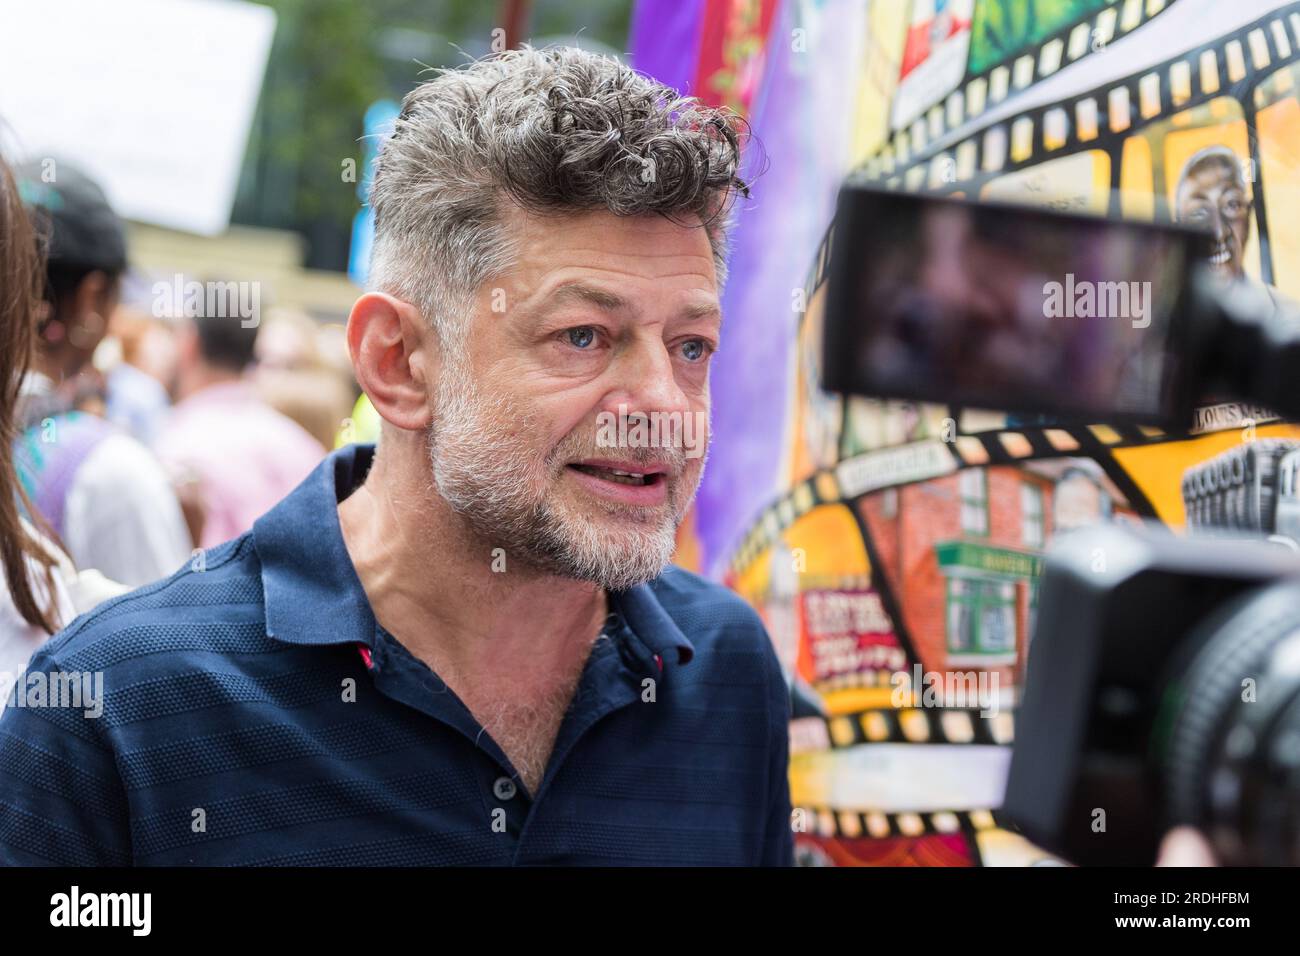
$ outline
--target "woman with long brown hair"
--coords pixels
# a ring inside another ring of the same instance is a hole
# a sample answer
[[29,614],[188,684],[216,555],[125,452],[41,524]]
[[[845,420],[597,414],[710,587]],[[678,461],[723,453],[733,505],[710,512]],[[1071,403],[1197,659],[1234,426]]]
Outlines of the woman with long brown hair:
[[121,589],[94,572],[78,573],[28,499],[16,475],[14,452],[21,387],[31,361],[45,276],[37,235],[25,209],[8,166],[0,158],[0,573],[5,587],[0,590],[0,678],[15,676],[37,645],[67,623],[76,615]]
[[51,634],[60,626],[59,587],[55,570],[58,562],[34,528],[23,517],[23,510],[31,511],[16,477],[13,449],[16,436],[16,414],[22,382],[30,363],[36,328],[36,308],[41,299],[43,274],[35,232],[23,207],[9,168],[0,160],[0,562],[12,607],[24,624]]

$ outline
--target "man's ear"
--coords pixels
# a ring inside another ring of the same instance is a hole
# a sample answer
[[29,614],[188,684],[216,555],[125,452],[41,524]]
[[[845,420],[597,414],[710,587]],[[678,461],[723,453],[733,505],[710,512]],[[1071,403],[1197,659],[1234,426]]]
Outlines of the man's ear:
[[347,340],[356,378],[378,413],[384,420],[400,428],[413,431],[426,429],[431,421],[429,397],[436,386],[438,356],[434,333],[415,306],[384,293],[370,291],[357,300],[350,314],[347,329]]

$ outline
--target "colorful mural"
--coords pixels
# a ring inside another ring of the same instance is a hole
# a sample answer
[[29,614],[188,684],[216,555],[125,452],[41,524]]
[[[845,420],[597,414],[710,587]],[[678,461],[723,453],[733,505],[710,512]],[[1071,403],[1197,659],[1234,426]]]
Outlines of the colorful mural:
[[[1196,222],[1215,232],[1212,265],[1300,299],[1300,86],[1300,2],[1183,0],[865,0],[778,4],[767,39],[764,75],[747,108],[775,180],[758,179],[750,205],[741,210],[726,302],[729,342],[714,373],[715,441],[686,552],[749,599],[762,613],[792,686],[792,784],[798,859],[812,865],[1027,865],[1055,861],[999,825],[997,815],[1036,610],[1043,551],[1054,535],[1091,522],[1157,519],[1187,534],[1251,533],[1300,543],[1300,430],[1264,409],[1229,402],[1199,409],[1195,426],[1181,433],[1106,422],[1071,425],[972,410],[831,396],[817,387],[825,271],[834,191],[845,174],[892,188],[1025,202],[1125,217]],[[811,262],[794,253],[816,227]]]

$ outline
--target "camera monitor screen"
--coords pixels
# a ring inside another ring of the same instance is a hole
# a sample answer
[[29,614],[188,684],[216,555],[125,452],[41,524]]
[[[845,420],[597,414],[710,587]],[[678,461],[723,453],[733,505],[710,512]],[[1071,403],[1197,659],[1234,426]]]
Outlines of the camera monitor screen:
[[824,343],[825,388],[872,397],[911,399],[1064,418],[1121,419],[1175,425],[1189,407],[1179,363],[1186,326],[1190,271],[1204,242],[1202,234],[1177,227],[1108,220],[1017,206],[981,203],[847,186],[841,192],[833,239]]

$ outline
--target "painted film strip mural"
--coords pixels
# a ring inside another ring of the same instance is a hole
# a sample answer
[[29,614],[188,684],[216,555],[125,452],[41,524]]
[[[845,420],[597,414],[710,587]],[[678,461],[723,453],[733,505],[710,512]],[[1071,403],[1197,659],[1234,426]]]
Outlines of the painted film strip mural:
[[[1121,39],[1173,4],[1177,0],[1088,0],[1051,4],[968,3],[912,4],[912,25],[903,55],[902,76],[890,120],[895,130],[878,161],[887,173],[970,121],[976,120],[1019,92]],[[960,85],[928,106],[943,90],[942,71],[965,65],[967,71]],[[916,44],[912,37],[919,28],[944,36],[941,41]],[[945,30],[940,23],[945,14],[952,26]],[[917,45],[925,46],[921,55],[913,52]]]
[[[996,837],[1000,832],[995,812],[988,809],[893,813],[878,811],[849,811],[817,806],[801,806],[794,809],[795,830],[799,835],[796,845],[796,860],[799,865],[948,866],[967,861],[958,848],[968,845],[976,846],[984,839]],[[1035,862],[1054,865],[1058,861],[1044,858]],[[972,863],[983,863],[977,854]]]
[[[1053,861],[995,820],[1035,618],[1042,556],[1053,535],[1088,524],[1156,519],[1188,534],[1256,533],[1300,543],[1300,429],[1264,409],[1232,402],[1199,409],[1195,426],[1179,433],[1107,422],[1073,425],[939,406],[832,396],[818,389],[821,312],[833,227],[809,265],[795,350],[782,491],[753,518],[731,555],[727,580],[761,610],[792,684],[792,796],[812,822],[795,838],[801,862],[813,865],[1028,865]],[[900,81],[885,118],[890,132],[851,175],[892,188],[1025,202],[1136,219],[1192,219],[1200,194],[1238,195],[1235,205],[1217,210],[1223,237],[1217,265],[1300,299],[1300,295],[1300,2],[1213,4],[1201,0],[1035,3],[917,1],[909,8]],[[933,57],[935,64],[921,94],[903,87]],[[943,53],[957,39],[960,54]]]
[[[1105,85],[1061,101],[1017,113],[962,136],[958,143],[926,149],[890,147],[865,162],[856,176],[897,188],[1012,200],[1038,198],[1054,206],[1136,218],[1181,218],[1177,202],[1170,197],[1171,164],[1159,162],[1159,153],[1169,151],[1171,140],[1199,141],[1198,133],[1221,132],[1233,142],[1212,143],[1235,156],[1242,185],[1256,193],[1254,207],[1259,263],[1252,272],[1271,284],[1278,272],[1270,252],[1266,205],[1259,197],[1268,190],[1268,172],[1278,173],[1277,192],[1294,186],[1295,103],[1300,71],[1300,4],[1292,3],[1225,35]],[[1196,172],[1184,167],[1182,177]]]
[[884,838],[894,836],[920,836],[926,834],[950,834],[970,830],[984,830],[996,826],[994,813],[989,810],[956,811],[945,810],[916,813],[889,813],[870,811],[838,811],[824,807],[798,807],[795,814],[805,814],[819,835],[854,838],[865,836]]

